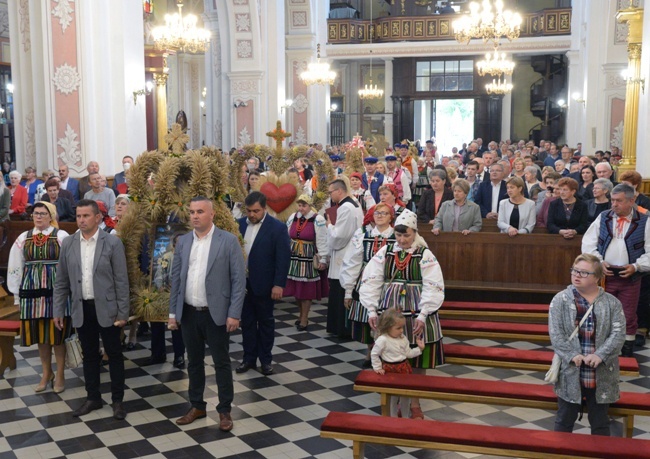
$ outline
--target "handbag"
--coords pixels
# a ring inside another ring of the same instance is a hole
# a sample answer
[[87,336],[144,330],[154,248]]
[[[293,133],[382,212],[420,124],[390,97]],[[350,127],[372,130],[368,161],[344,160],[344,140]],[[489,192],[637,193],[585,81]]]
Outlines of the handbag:
[[[561,360],[557,353],[554,353],[551,366],[545,376],[544,381],[553,384],[555,384],[558,380],[561,363]],[[581,326],[591,313],[593,308],[594,304],[592,304],[577,326],[569,337],[569,341],[573,340],[577,334]]]
[[83,354],[81,345],[77,333],[70,335],[70,337],[65,339],[66,359],[66,367],[71,369],[78,368],[82,364]]

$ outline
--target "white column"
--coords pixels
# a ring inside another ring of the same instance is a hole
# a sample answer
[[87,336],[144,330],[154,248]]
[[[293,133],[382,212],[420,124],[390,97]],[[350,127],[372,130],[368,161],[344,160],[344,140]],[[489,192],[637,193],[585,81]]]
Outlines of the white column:
[[[511,124],[512,118],[512,95],[510,91],[503,96],[502,101],[502,108],[501,131],[501,140],[510,139],[514,141],[516,140],[512,138]],[[512,76],[504,76],[503,78],[506,83],[512,83]]]
[[573,148],[580,142],[583,146],[588,145],[586,127],[586,104],[588,103],[585,97],[586,89],[584,70],[584,65],[580,51],[568,51],[566,55],[568,59],[568,80],[567,99],[568,107],[566,117],[566,125],[565,136],[567,144]]
[[647,145],[650,145],[650,133],[648,127],[650,124],[650,22],[650,10],[646,7],[644,14],[642,51],[641,62],[641,78],[645,78],[645,91],[641,92],[639,100],[638,128],[637,143],[637,171],[645,178],[650,177],[650,155],[647,149]]
[[216,10],[206,10],[204,17],[204,25],[211,33],[210,49],[205,56],[205,84],[207,93],[205,110],[206,130],[206,145],[213,145],[219,148],[227,148],[231,145],[223,145],[223,133],[230,131],[230,116],[223,116],[228,108],[225,102],[224,93],[228,88],[222,72],[224,63],[222,58],[224,46],[220,31],[219,16]]
[[385,66],[384,98],[384,111],[386,114],[384,120],[384,134],[390,147],[394,144],[393,139],[393,118],[392,114],[393,108],[392,98],[391,98],[393,90],[393,65],[392,58],[384,58]]
[[269,138],[264,134],[275,128],[277,120],[283,121],[283,128],[286,124],[287,109],[281,111],[280,107],[284,105],[287,98],[286,84],[285,31],[285,2],[279,1],[277,2],[262,2],[262,16],[264,20],[261,27],[262,43],[264,50],[262,64],[266,69],[262,83],[263,87],[262,91],[265,96],[261,102],[261,109],[262,115],[260,119],[261,126],[257,131],[256,142],[261,143],[267,143]]

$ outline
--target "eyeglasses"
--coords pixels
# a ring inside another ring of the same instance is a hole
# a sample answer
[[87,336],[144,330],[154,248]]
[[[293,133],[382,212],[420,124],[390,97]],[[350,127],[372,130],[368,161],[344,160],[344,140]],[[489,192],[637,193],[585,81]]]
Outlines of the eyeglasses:
[[383,212],[379,211],[381,212],[374,212],[374,215],[377,216],[378,216],[382,217],[387,216],[391,214],[388,212]]
[[33,215],[35,217],[45,217],[50,216],[49,212],[33,212],[32,216]]
[[590,275],[595,275],[595,272],[591,272],[578,270],[571,267],[570,272],[573,275],[575,275],[581,278],[586,278]]

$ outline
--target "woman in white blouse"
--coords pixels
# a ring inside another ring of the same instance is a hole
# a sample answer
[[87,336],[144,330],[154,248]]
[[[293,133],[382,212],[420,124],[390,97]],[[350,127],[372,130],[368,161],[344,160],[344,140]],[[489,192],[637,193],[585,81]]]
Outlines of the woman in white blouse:
[[497,224],[502,233],[506,233],[511,237],[517,236],[518,234],[531,233],[536,223],[536,207],[533,201],[525,198],[523,194],[524,181],[517,176],[506,179],[508,199],[501,200],[499,205],[498,220]]

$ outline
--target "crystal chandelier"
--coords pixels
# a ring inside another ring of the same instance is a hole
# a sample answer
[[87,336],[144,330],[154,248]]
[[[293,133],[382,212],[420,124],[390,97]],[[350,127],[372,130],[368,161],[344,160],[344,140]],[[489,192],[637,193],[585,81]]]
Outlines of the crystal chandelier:
[[522,18],[518,13],[514,13],[509,10],[503,11],[503,0],[495,0],[495,4],[493,8],[490,0],[483,0],[482,5],[482,11],[480,11],[480,5],[474,1],[470,5],[470,13],[453,22],[453,28],[456,40],[461,43],[469,43],[472,38],[482,38],[485,43],[492,41],[497,47],[501,38],[505,37],[510,41],[518,38],[520,34],[520,29]]
[[194,53],[205,52],[207,46],[210,40],[211,33],[203,28],[197,28],[197,18],[194,14],[189,14],[183,17],[182,12],[183,0],[177,0],[178,13],[165,15],[165,26],[158,26],[152,30],[152,36],[157,49],[172,49],[187,53]]
[[498,77],[503,74],[508,75],[512,75],[515,65],[513,61],[507,59],[505,53],[499,53],[495,47],[494,53],[486,53],[485,60],[479,61],[476,65],[479,76],[490,75]]
[[[372,74],[372,65],[373,61],[372,50],[372,42],[374,34],[374,27],[372,26],[372,22],[373,16],[372,9],[373,1],[370,4],[370,11],[371,27],[369,35],[370,35],[370,61],[369,80],[369,84],[366,84],[364,88],[358,90],[358,97],[363,100],[377,99],[382,98],[384,94],[383,90],[378,88],[376,84],[373,85]],[[404,6],[403,1],[402,3],[402,9]]]
[[299,78],[301,80],[308,86],[316,84],[321,85],[332,85],[336,78],[336,72],[330,70],[330,66],[328,63],[320,61],[320,44],[317,44],[317,62],[312,62],[308,64],[308,69],[300,73]]
[[372,50],[370,50],[370,67],[369,84],[366,84],[364,88],[358,90],[358,97],[363,100],[368,99],[378,99],[383,97],[384,93],[383,89],[378,89],[378,87],[375,83],[373,86],[372,73]]
[[504,77],[498,77],[494,79],[492,83],[486,84],[486,90],[488,94],[493,95],[491,94],[498,95],[503,95],[508,93],[512,91],[513,87],[512,83],[507,83]]

